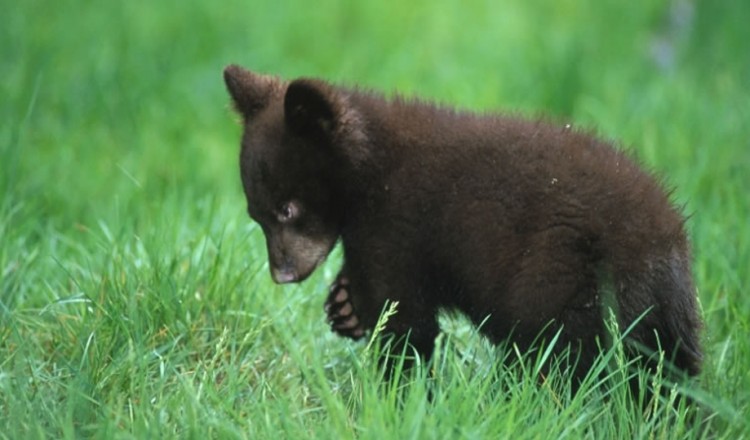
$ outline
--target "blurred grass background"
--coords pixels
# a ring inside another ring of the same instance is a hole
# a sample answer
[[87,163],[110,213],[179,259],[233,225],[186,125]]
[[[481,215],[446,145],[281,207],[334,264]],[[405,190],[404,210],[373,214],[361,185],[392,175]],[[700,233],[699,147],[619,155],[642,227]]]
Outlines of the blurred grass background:
[[[750,3],[742,1],[638,0],[634,2],[567,0],[477,2],[441,1],[383,2],[230,0],[225,2],[60,0],[0,1],[0,414],[1,438],[193,438],[298,438],[595,437],[734,437],[750,435],[745,417],[750,403],[750,298],[744,293],[750,283],[750,127]],[[695,273],[704,311],[706,363],[699,387],[705,407],[702,430],[685,423],[685,412],[655,411],[644,416],[610,400],[568,401],[561,408],[528,379],[526,388],[498,387],[491,375],[461,376],[494,362],[493,354],[475,354],[477,343],[464,323],[447,324],[448,379],[429,402],[423,391],[432,379],[416,376],[409,391],[380,392],[378,376],[360,364],[362,345],[339,340],[327,331],[321,306],[337,263],[336,256],[305,285],[280,288],[269,282],[262,233],[247,219],[236,166],[240,128],[229,107],[220,72],[228,62],[287,77],[305,75],[431,99],[479,111],[502,110],[572,122],[618,140],[675,188],[674,198],[691,216],[689,227],[694,243]]]

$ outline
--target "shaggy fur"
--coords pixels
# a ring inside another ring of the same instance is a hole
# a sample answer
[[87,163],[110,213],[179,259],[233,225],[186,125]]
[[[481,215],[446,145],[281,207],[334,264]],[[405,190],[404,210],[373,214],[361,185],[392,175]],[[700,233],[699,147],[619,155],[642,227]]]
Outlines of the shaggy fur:
[[387,333],[399,336],[409,335],[409,343],[428,358],[439,330],[435,315],[439,309],[463,311],[495,343],[511,338],[522,350],[531,348],[540,335],[547,338],[561,330],[557,347],[571,347],[578,356],[576,374],[580,377],[588,370],[606,336],[602,312],[612,306],[623,331],[642,315],[628,337],[635,352],[664,353],[679,370],[694,376],[701,366],[700,326],[683,218],[657,180],[611,144],[579,131],[542,122],[500,115],[477,115],[401,98],[387,100],[377,94],[335,86],[316,79],[281,80],[229,65],[224,72],[226,85],[244,122],[240,167],[250,215],[264,228],[272,275],[277,282],[301,282],[324,260],[339,237],[343,244],[345,262],[325,305],[333,329],[342,335],[358,339],[374,326],[386,300],[399,302],[398,313],[387,322]]

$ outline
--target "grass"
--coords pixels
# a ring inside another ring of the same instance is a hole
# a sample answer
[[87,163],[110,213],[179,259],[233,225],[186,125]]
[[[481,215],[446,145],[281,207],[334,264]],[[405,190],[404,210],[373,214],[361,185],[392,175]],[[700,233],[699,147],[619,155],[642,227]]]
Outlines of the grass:
[[[749,169],[750,163],[750,59],[746,55],[750,9],[748,2],[543,0],[484,3],[412,1],[396,7],[383,2],[301,1],[155,2],[0,1],[0,238],[0,422],[2,438],[622,438],[740,438],[749,436],[750,376],[750,300],[743,290],[750,285]],[[341,255],[337,254],[303,286],[277,287],[269,280],[262,232],[246,218],[236,164],[239,131],[221,80],[221,67],[231,62],[288,77],[307,75],[429,98],[480,111],[503,109],[530,115],[545,114],[591,128],[619,141],[673,186],[675,202],[686,205],[694,248],[694,270],[705,317],[705,372],[685,391],[702,404],[696,418],[682,405],[658,404],[642,412],[623,384],[622,364],[603,387],[592,383],[572,397],[564,376],[554,375],[540,386],[534,373],[540,354],[519,355],[510,347],[489,347],[463,320],[446,318],[432,370],[419,368],[398,383],[384,383],[373,357],[378,348],[336,339],[326,327],[321,306]],[[516,369],[498,366],[504,356],[519,360]]]

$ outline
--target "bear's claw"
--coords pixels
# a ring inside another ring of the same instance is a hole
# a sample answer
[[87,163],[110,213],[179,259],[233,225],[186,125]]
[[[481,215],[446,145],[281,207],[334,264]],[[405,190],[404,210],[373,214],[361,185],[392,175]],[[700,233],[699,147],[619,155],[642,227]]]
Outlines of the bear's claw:
[[354,312],[354,307],[350,299],[348,290],[349,286],[349,282],[347,278],[341,277],[331,286],[329,295],[324,307],[327,314],[327,318],[332,330],[342,336],[351,338],[356,340],[364,336],[364,330],[357,315]]

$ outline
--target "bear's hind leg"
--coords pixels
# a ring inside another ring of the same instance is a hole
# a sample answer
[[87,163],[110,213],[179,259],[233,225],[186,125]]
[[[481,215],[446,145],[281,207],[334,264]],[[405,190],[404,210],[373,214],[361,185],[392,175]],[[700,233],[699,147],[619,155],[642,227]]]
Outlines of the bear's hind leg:
[[[557,359],[563,361],[558,367],[565,369],[571,368],[577,381],[584,377],[592,365],[599,348],[597,340],[603,336],[603,326],[597,291],[595,271],[596,261],[585,240],[575,228],[559,225],[539,232],[533,238],[519,263],[518,271],[509,284],[507,297],[503,305],[506,312],[516,325],[513,330],[514,342],[524,349],[539,348],[534,346],[542,342],[549,343],[560,332],[553,349]],[[565,352],[568,358],[558,358]],[[505,324],[498,322],[498,326]]]

